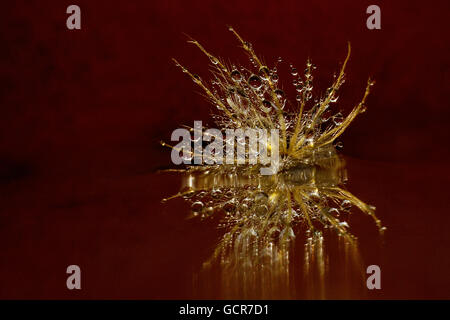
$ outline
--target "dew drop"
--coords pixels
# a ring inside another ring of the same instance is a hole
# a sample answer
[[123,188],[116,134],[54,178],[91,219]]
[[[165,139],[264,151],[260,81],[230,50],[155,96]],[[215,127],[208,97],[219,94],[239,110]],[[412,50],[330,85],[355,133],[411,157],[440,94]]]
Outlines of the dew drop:
[[329,109],[327,110],[326,110],[322,113],[322,117],[321,119],[322,123],[327,122],[329,119],[330,121],[331,115],[331,110]]
[[249,208],[253,205],[253,200],[249,198],[244,198],[242,202],[245,205]]
[[330,102],[334,103],[337,102],[338,98],[338,96],[333,96],[330,100]]
[[270,71],[269,70],[266,66],[262,66],[259,70],[259,74],[260,76],[263,80],[267,80],[268,79],[270,75]]
[[347,210],[351,208],[351,202],[348,200],[346,199],[342,201],[341,204],[341,208],[345,210]]
[[272,109],[272,104],[271,102],[267,100],[263,100],[262,103],[263,106],[261,108],[263,111],[267,113],[271,111]]
[[306,144],[312,147],[314,146],[314,140],[312,137],[310,138],[305,139]]
[[310,100],[312,97],[312,93],[310,92],[308,92],[305,97],[307,99],[305,100]]
[[338,209],[336,208],[330,208],[328,211],[329,214],[333,214],[337,216],[339,216],[340,213]]
[[340,221],[339,226],[346,228],[350,227],[349,226],[348,223],[344,221],[345,222],[341,222]]
[[276,96],[277,94],[278,99],[280,99],[284,98],[285,94],[283,90],[279,89],[276,89],[275,92]]
[[316,200],[320,199],[320,196],[319,192],[317,188],[313,188],[308,194],[308,195],[312,200]]
[[252,75],[248,80],[249,85],[255,89],[259,89],[262,85],[262,82],[260,77],[256,75]]
[[214,208],[210,206],[211,207],[207,207],[206,210],[206,214],[208,215],[212,215],[214,212]]
[[261,216],[265,215],[267,214],[269,210],[268,211],[268,206],[263,204],[259,205],[255,208],[256,213]]
[[278,83],[279,78],[277,74],[273,73],[271,77],[271,80],[276,83],[277,81]]
[[231,73],[231,78],[236,81],[241,81],[242,77],[240,72],[237,70],[233,70]]
[[220,61],[216,58],[212,56],[210,58],[211,63],[214,63],[212,64],[217,65],[219,62]]
[[234,203],[232,202],[228,202],[223,205],[223,210],[228,213],[231,213],[235,211],[236,207]]
[[335,125],[337,126],[341,125],[343,121],[343,117],[341,113],[336,113],[338,114],[335,114],[332,118]]
[[291,71],[292,76],[297,76],[298,74],[298,72],[296,68],[292,68]]
[[201,201],[198,201],[194,202],[191,206],[191,211],[194,213],[198,213],[202,211],[204,207],[204,205]]
[[215,198],[215,199],[219,198],[222,194],[222,193],[220,189],[216,189],[211,192],[211,197]]

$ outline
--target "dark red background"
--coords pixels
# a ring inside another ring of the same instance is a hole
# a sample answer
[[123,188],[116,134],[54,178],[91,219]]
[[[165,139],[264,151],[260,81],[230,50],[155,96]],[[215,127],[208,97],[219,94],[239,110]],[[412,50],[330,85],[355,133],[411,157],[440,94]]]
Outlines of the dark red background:
[[[159,139],[169,140],[173,128],[209,117],[209,107],[192,82],[173,65],[170,58],[174,57],[204,78],[208,78],[208,59],[186,41],[185,33],[195,38],[220,57],[247,64],[247,59],[226,25],[233,25],[272,66],[279,56],[301,69],[309,56],[317,66],[315,77],[317,92],[326,88],[346,54],[346,41],[351,41],[353,50],[339,105],[346,114],[361,98],[367,78],[372,76],[377,82],[368,101],[368,112],[357,119],[343,136],[344,154],[349,157],[350,191],[376,206],[378,214],[389,228],[384,251],[372,253],[370,238],[361,238],[362,253],[369,262],[382,265],[384,290],[368,296],[376,298],[450,298],[448,185],[449,87],[448,1],[248,1],[15,1],[0,6],[0,249],[0,298],[194,298],[191,288],[191,275],[209,254],[218,238],[213,226],[183,220],[185,207],[182,202],[161,206],[160,198],[177,192],[177,178],[154,175],[155,169],[170,165],[170,153],[158,145]],[[65,269],[71,263],[82,267],[82,291],[67,291]],[[66,28],[66,6],[78,4],[82,11],[82,30],[72,32]],[[382,30],[366,29],[366,9],[371,3],[381,6]],[[284,89],[293,97],[289,76],[286,72]]]

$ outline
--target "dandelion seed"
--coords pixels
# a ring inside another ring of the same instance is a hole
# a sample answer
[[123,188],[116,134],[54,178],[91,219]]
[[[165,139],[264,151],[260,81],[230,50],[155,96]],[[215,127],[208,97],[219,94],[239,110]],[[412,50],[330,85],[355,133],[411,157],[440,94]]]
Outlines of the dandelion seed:
[[[374,213],[375,208],[368,205],[343,188],[346,177],[343,161],[335,149],[341,145],[335,142],[358,115],[366,111],[365,103],[374,82],[369,79],[361,101],[345,118],[340,112],[332,115],[330,104],[338,102],[338,92],[345,79],[345,69],[350,56],[351,48],[348,44],[348,52],[339,72],[333,78],[333,82],[322,97],[319,92],[314,100],[312,70],[317,68],[308,59],[302,82],[295,67],[290,66],[296,90],[295,103],[290,105],[284,91],[280,87],[276,67],[269,69],[255,53],[251,44],[243,40],[233,27],[229,27],[251,59],[251,67],[238,66],[229,68],[207,51],[196,40],[190,40],[211,60],[214,76],[213,83],[209,84],[174,60],[176,65],[198,85],[216,108],[217,126],[223,130],[231,128],[276,130],[281,130],[278,172],[272,176],[261,176],[258,171],[262,164],[210,165],[189,166],[184,170],[189,176],[190,189],[182,191],[169,199],[181,196],[191,203],[192,212],[208,217],[223,212],[224,216],[219,224],[227,230],[211,258],[229,267],[239,266],[244,271],[258,263],[278,274],[286,274],[289,269],[289,243],[293,241],[297,224],[305,224],[309,239],[305,247],[310,252],[304,256],[311,261],[314,252],[317,259],[323,259],[323,239],[320,228],[333,229],[349,243],[353,243],[356,238],[350,233],[348,223],[338,221],[339,214],[355,207],[373,218],[381,232],[385,229]],[[281,63],[282,59],[278,58],[276,63]]]

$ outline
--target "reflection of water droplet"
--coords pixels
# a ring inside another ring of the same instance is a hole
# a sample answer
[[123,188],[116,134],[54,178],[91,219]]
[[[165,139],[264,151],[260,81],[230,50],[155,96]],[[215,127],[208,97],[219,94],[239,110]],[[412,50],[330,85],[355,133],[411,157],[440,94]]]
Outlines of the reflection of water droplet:
[[244,198],[242,201],[242,207],[245,207],[243,208],[249,209],[253,207],[254,203],[253,199],[249,198]]
[[280,239],[287,240],[289,240],[295,238],[295,235],[292,228],[290,227],[286,227],[281,231],[280,235]]
[[255,236],[257,236],[256,230],[255,232],[254,228],[249,228],[247,232],[248,232],[248,235],[253,236],[257,237]]
[[258,215],[263,216],[267,214],[268,213],[268,209],[267,205],[258,205],[255,210]]
[[[234,193],[232,189],[228,189],[230,190],[227,190],[225,195],[228,197],[233,197],[235,193]],[[231,177],[230,178],[231,180]]]
[[317,188],[313,188],[308,194],[311,199],[314,200],[318,200],[320,199],[320,195],[319,192]]
[[248,80],[249,85],[256,89],[258,89],[262,86],[262,82],[260,77],[256,75],[252,75]]
[[222,194],[221,190],[220,189],[216,189],[211,192],[211,196],[214,198],[219,198]]
[[198,213],[202,211],[204,207],[204,204],[201,202],[199,201],[194,202],[191,206],[191,211],[194,213]]
[[207,194],[206,193],[205,191],[201,191],[196,195],[199,197],[203,197]]
[[236,207],[234,203],[232,202],[228,202],[223,205],[223,210],[228,213],[231,213],[235,211]]
[[337,102],[338,98],[338,96],[333,96],[330,100],[331,103],[333,103]]
[[348,223],[344,221],[345,222],[341,222],[340,221],[339,226],[346,228],[350,227],[349,226]]
[[264,192],[259,192],[257,193],[256,193],[255,197],[255,201],[264,201],[264,202],[268,200],[268,195]]

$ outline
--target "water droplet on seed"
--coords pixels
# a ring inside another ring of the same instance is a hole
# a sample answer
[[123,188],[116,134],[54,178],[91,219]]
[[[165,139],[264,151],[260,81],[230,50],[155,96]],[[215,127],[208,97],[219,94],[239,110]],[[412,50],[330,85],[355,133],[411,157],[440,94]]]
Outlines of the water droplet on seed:
[[266,66],[262,66],[259,70],[259,74],[262,79],[267,80],[270,75],[270,71],[269,70]]
[[237,70],[233,70],[231,73],[231,78],[236,81],[240,81],[242,78],[241,73]]
[[277,94],[278,99],[280,99],[284,98],[285,94],[283,90],[279,89],[276,89],[275,92],[276,96]]
[[347,210],[351,208],[351,202],[348,200],[346,199],[342,201],[341,204],[341,208],[345,210]]
[[272,109],[272,104],[271,102],[267,100],[264,100],[262,101],[263,107],[261,107],[262,110],[267,113],[271,111]]
[[272,81],[276,83],[277,81],[278,83],[279,78],[277,74],[273,73],[271,77]]
[[259,89],[262,85],[262,82],[260,77],[256,75],[252,75],[248,80],[249,85],[255,89]]

